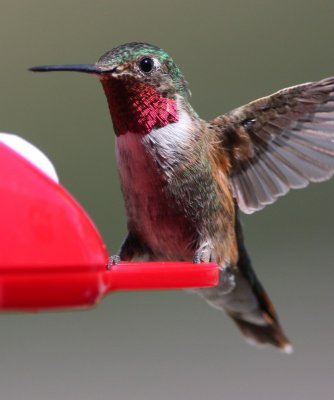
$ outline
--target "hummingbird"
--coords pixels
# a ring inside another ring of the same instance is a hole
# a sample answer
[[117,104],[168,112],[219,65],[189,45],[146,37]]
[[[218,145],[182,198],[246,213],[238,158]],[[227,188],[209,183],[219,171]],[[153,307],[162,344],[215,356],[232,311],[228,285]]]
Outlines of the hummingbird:
[[179,68],[168,54],[160,48],[146,43],[133,42],[118,46],[107,52],[94,64],[51,65],[32,67],[32,71],[75,71],[95,75],[100,81],[107,99],[116,137],[115,144],[118,169],[127,215],[128,233],[118,253],[121,261],[173,261],[216,262],[220,269],[219,284],[214,288],[195,289],[209,304],[227,313],[234,321],[246,339],[253,344],[274,346],[286,353],[292,352],[292,346],[282,328],[273,304],[257,277],[246,249],[240,219],[240,213],[251,214],[274,202],[293,188],[303,188],[311,182],[328,180],[334,174],[334,77],[286,88],[207,121],[200,118],[189,102],[190,94],[188,84]]

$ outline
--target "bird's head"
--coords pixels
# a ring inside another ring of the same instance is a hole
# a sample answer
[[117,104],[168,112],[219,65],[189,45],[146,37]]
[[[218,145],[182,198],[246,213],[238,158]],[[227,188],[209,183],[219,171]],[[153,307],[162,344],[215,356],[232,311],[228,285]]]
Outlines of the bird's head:
[[107,52],[94,64],[51,65],[30,68],[34,71],[74,71],[93,74],[100,79],[107,98],[116,134],[122,134],[128,131],[143,134],[149,133],[154,128],[158,128],[178,121],[181,104],[186,104],[190,93],[186,82],[179,68],[165,51],[153,45],[143,43],[132,42],[117,47]]

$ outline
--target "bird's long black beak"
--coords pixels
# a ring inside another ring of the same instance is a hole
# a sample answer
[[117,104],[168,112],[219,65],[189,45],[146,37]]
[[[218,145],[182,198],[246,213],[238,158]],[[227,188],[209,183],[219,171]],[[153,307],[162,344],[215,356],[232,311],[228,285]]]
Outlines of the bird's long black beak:
[[67,65],[52,65],[38,66],[30,68],[29,69],[30,71],[37,72],[61,71],[73,71],[92,74],[98,74],[110,72],[113,72],[113,68],[107,69],[103,69],[99,68],[96,64],[71,64]]

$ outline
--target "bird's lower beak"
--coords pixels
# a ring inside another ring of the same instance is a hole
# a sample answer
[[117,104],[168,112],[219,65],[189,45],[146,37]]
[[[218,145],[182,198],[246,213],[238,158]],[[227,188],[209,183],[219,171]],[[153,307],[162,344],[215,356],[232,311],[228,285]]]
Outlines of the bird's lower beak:
[[115,67],[106,67],[100,68],[102,67],[95,65],[97,64],[70,64],[68,65],[51,65],[39,66],[33,67],[28,70],[36,72],[63,71],[72,71],[93,74],[97,74],[110,73],[115,72]]

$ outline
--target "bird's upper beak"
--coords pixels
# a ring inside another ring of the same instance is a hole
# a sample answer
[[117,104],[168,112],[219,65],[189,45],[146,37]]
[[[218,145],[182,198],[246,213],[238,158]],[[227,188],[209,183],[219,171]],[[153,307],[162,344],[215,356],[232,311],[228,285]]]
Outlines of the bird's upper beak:
[[73,71],[92,74],[96,74],[98,75],[106,73],[111,73],[116,72],[116,66],[100,66],[96,64],[69,64],[67,65],[51,65],[39,66],[33,67],[28,70],[36,72],[60,71]]

